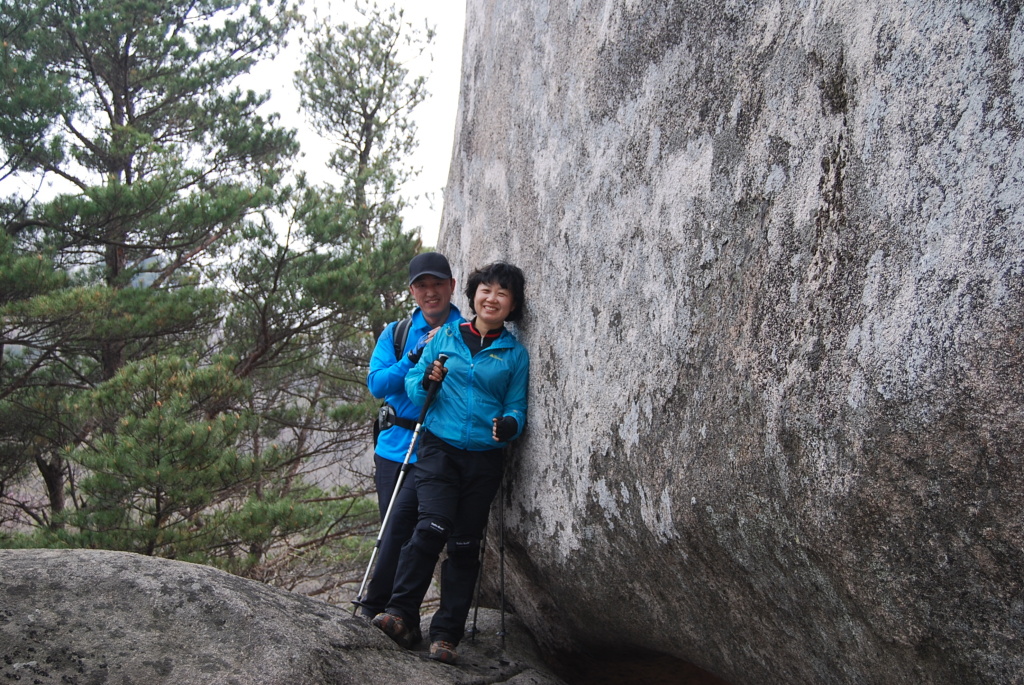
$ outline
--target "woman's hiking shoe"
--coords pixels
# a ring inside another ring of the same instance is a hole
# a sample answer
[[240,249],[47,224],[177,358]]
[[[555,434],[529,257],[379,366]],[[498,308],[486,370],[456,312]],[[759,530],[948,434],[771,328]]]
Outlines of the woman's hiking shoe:
[[429,649],[429,658],[448,664],[454,664],[457,659],[457,655],[454,644],[450,642],[438,640],[431,643]]
[[402,617],[384,612],[379,614],[372,619],[371,623],[381,630],[400,646],[406,649],[413,649],[422,639],[421,630],[417,627],[410,629]]

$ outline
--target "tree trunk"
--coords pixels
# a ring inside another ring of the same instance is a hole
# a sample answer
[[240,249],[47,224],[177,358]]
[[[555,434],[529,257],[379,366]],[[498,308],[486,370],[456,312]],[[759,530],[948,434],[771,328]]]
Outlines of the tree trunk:
[[56,528],[60,526],[54,522],[58,519],[57,515],[63,511],[65,506],[64,486],[65,461],[58,456],[49,461],[41,456],[36,456],[35,461],[45,484],[50,507],[50,515],[49,519],[51,528]]

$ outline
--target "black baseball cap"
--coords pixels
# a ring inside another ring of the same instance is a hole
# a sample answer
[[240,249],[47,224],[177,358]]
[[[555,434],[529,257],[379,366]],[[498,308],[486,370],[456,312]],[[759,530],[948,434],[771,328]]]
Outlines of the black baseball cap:
[[436,252],[426,252],[415,257],[410,261],[409,268],[409,283],[411,284],[419,277],[425,275],[429,275],[444,279],[452,279],[452,274],[451,269],[448,261],[444,255]]

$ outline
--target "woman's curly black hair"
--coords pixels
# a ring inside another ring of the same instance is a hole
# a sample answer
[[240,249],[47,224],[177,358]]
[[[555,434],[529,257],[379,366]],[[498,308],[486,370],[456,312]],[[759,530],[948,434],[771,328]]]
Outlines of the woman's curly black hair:
[[513,296],[514,306],[506,320],[512,322],[518,321],[522,318],[525,306],[525,278],[523,272],[517,267],[506,262],[495,262],[475,270],[469,275],[465,289],[471,311],[475,314],[474,300],[477,289],[480,284],[496,284],[500,287],[509,290]]

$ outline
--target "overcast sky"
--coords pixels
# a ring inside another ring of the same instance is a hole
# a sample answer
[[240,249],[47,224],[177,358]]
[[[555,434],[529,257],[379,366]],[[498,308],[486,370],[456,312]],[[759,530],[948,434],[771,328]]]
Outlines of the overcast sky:
[[[413,112],[418,128],[418,147],[409,164],[422,171],[407,185],[402,194],[406,197],[418,196],[404,214],[406,228],[420,227],[424,245],[436,246],[443,200],[443,188],[446,183],[451,156],[460,80],[465,7],[465,0],[394,0],[393,4],[404,11],[404,20],[421,30],[425,21],[435,28],[436,35],[427,52],[407,63],[411,75],[426,75],[429,97]],[[270,108],[280,113],[285,125],[298,129],[304,154],[302,167],[313,179],[318,179],[333,146],[319,140],[297,111],[298,96],[291,79],[301,63],[298,41],[292,39],[289,46],[273,63],[254,70],[256,78],[254,89],[271,90]],[[322,16],[325,10],[332,13],[336,20],[356,23],[360,19],[351,12],[352,1],[306,0],[302,10],[310,16],[315,6]],[[392,3],[387,0],[379,0],[380,7],[389,7]]]

